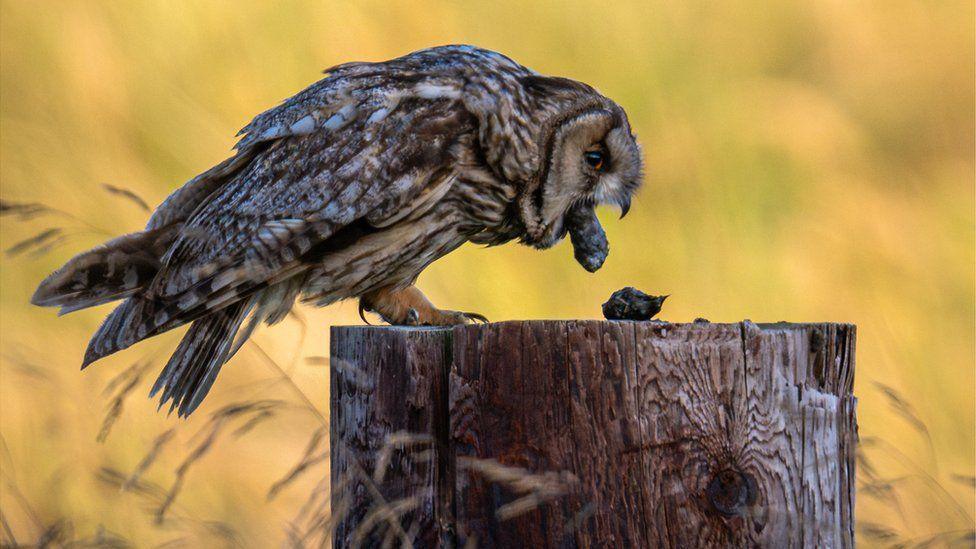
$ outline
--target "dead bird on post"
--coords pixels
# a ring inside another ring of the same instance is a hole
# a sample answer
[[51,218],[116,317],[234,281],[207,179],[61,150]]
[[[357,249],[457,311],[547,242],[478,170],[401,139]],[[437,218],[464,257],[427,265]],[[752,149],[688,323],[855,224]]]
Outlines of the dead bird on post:
[[270,325],[283,319],[297,298],[321,306],[358,296],[361,306],[394,324],[453,325],[483,316],[435,308],[413,284],[425,266],[467,242],[495,245],[514,240],[540,249],[549,248],[570,232],[579,262],[590,271],[600,268],[609,248],[592,208],[599,203],[616,204],[625,214],[642,177],[642,157],[624,110],[588,85],[568,79],[541,75],[497,53],[469,46],[445,46],[416,52],[392,61],[348,63],[329,69],[325,78],[253,120],[244,129],[235,155],[179,188],[156,209],[144,231],[123,236],[76,257],[41,283],[32,300],[37,305],[61,307],[62,313],[123,299],[91,339],[82,366],[188,322],[193,323],[152,389],[182,415],[189,415],[207,394],[221,368],[262,320]]
[[652,296],[632,287],[626,287],[613,293],[608,301],[602,305],[602,310],[606,319],[611,320],[649,320],[659,313],[669,295],[657,296]]

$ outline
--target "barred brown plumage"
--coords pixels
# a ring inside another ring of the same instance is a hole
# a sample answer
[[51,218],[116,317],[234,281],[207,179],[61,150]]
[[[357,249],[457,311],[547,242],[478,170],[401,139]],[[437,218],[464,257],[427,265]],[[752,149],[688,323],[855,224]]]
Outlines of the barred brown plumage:
[[[469,46],[442,46],[384,62],[347,63],[327,70],[327,76],[244,126],[234,156],[193,179],[169,196],[151,216],[145,231],[119,238],[74,258],[42,283],[31,301],[66,312],[124,298],[91,339],[83,366],[146,338],[193,321],[193,325],[153,387],[183,415],[191,413],[204,398],[220,368],[258,322],[277,323],[299,298],[320,305],[359,296],[362,306],[395,323],[449,324],[466,322],[481,316],[435,309],[412,284],[427,265],[468,241],[493,245],[517,239],[538,248],[548,248],[565,235],[573,219],[595,220],[595,216],[565,214],[612,202],[625,212],[642,176],[642,158],[623,109],[587,85],[567,79],[540,75],[500,54]],[[596,167],[583,159],[597,149],[602,160]]]

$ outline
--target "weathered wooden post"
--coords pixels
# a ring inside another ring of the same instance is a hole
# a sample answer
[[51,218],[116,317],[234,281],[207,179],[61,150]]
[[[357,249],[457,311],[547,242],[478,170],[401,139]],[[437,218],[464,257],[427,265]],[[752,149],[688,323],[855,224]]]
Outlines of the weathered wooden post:
[[441,329],[374,327],[337,327],[332,330],[332,504],[337,548],[384,542],[425,546],[538,547],[692,547],[696,546],[845,547],[853,545],[855,399],[852,395],[855,326],[843,324],[736,324],[582,321],[524,321]]

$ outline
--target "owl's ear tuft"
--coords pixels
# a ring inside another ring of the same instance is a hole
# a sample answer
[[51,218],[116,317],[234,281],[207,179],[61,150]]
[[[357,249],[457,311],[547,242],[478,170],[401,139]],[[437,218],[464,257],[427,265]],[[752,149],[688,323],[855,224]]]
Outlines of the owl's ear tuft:
[[527,91],[539,94],[567,93],[582,94],[591,94],[596,92],[591,86],[571,79],[560,77],[554,77],[532,74],[520,78],[520,81]]

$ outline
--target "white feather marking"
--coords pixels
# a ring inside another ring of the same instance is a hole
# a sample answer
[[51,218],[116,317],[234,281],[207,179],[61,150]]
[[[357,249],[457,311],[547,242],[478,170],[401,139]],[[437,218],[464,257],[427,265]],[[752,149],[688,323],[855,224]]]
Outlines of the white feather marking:
[[295,135],[305,135],[311,133],[315,128],[315,118],[311,115],[306,115],[306,116],[295,122],[288,128],[290,132]]
[[268,128],[261,132],[257,137],[258,140],[266,140],[275,138],[280,136],[284,134],[283,127],[279,125]]
[[330,130],[338,129],[343,125],[345,121],[341,114],[337,113],[332,116],[327,120],[323,126],[323,129]]
[[346,177],[349,176],[354,176],[360,172],[364,165],[364,160],[361,155],[356,157],[342,165],[336,174]]
[[427,83],[419,83],[414,88],[415,93],[421,98],[430,99],[439,99],[443,98],[456,99],[460,96],[460,90],[452,86]]
[[210,300],[206,303],[206,307],[211,310],[217,309],[222,307],[226,303],[230,302],[234,300],[238,297],[235,291],[230,291],[225,294],[219,296],[215,299]]
[[258,239],[267,247],[272,249],[276,248],[278,244],[278,240],[275,235],[272,231],[265,227],[259,230],[258,235]]
[[123,288],[134,288],[138,282],[138,274],[136,269],[132,267],[128,267],[126,271],[123,281]]
[[366,123],[371,124],[382,121],[388,114],[390,110],[385,107],[375,110],[368,118]]
[[227,286],[235,281],[240,277],[237,269],[227,269],[216,276],[211,285],[211,290],[215,291]]
[[330,202],[322,211],[322,216],[326,219],[332,219],[338,214],[340,210],[340,206],[334,202]]
[[324,129],[328,130],[332,130],[340,128],[345,125],[345,123],[351,119],[355,108],[354,104],[347,104],[327,120],[323,126]]
[[187,310],[195,306],[199,301],[198,297],[194,294],[189,294],[177,302],[177,306],[182,310]]
[[292,231],[295,231],[304,227],[305,221],[301,219],[287,218],[277,220],[273,223],[279,224],[287,228]]
[[292,233],[289,227],[277,221],[273,221],[266,224],[265,228],[272,233],[278,242],[285,242],[291,237]]

